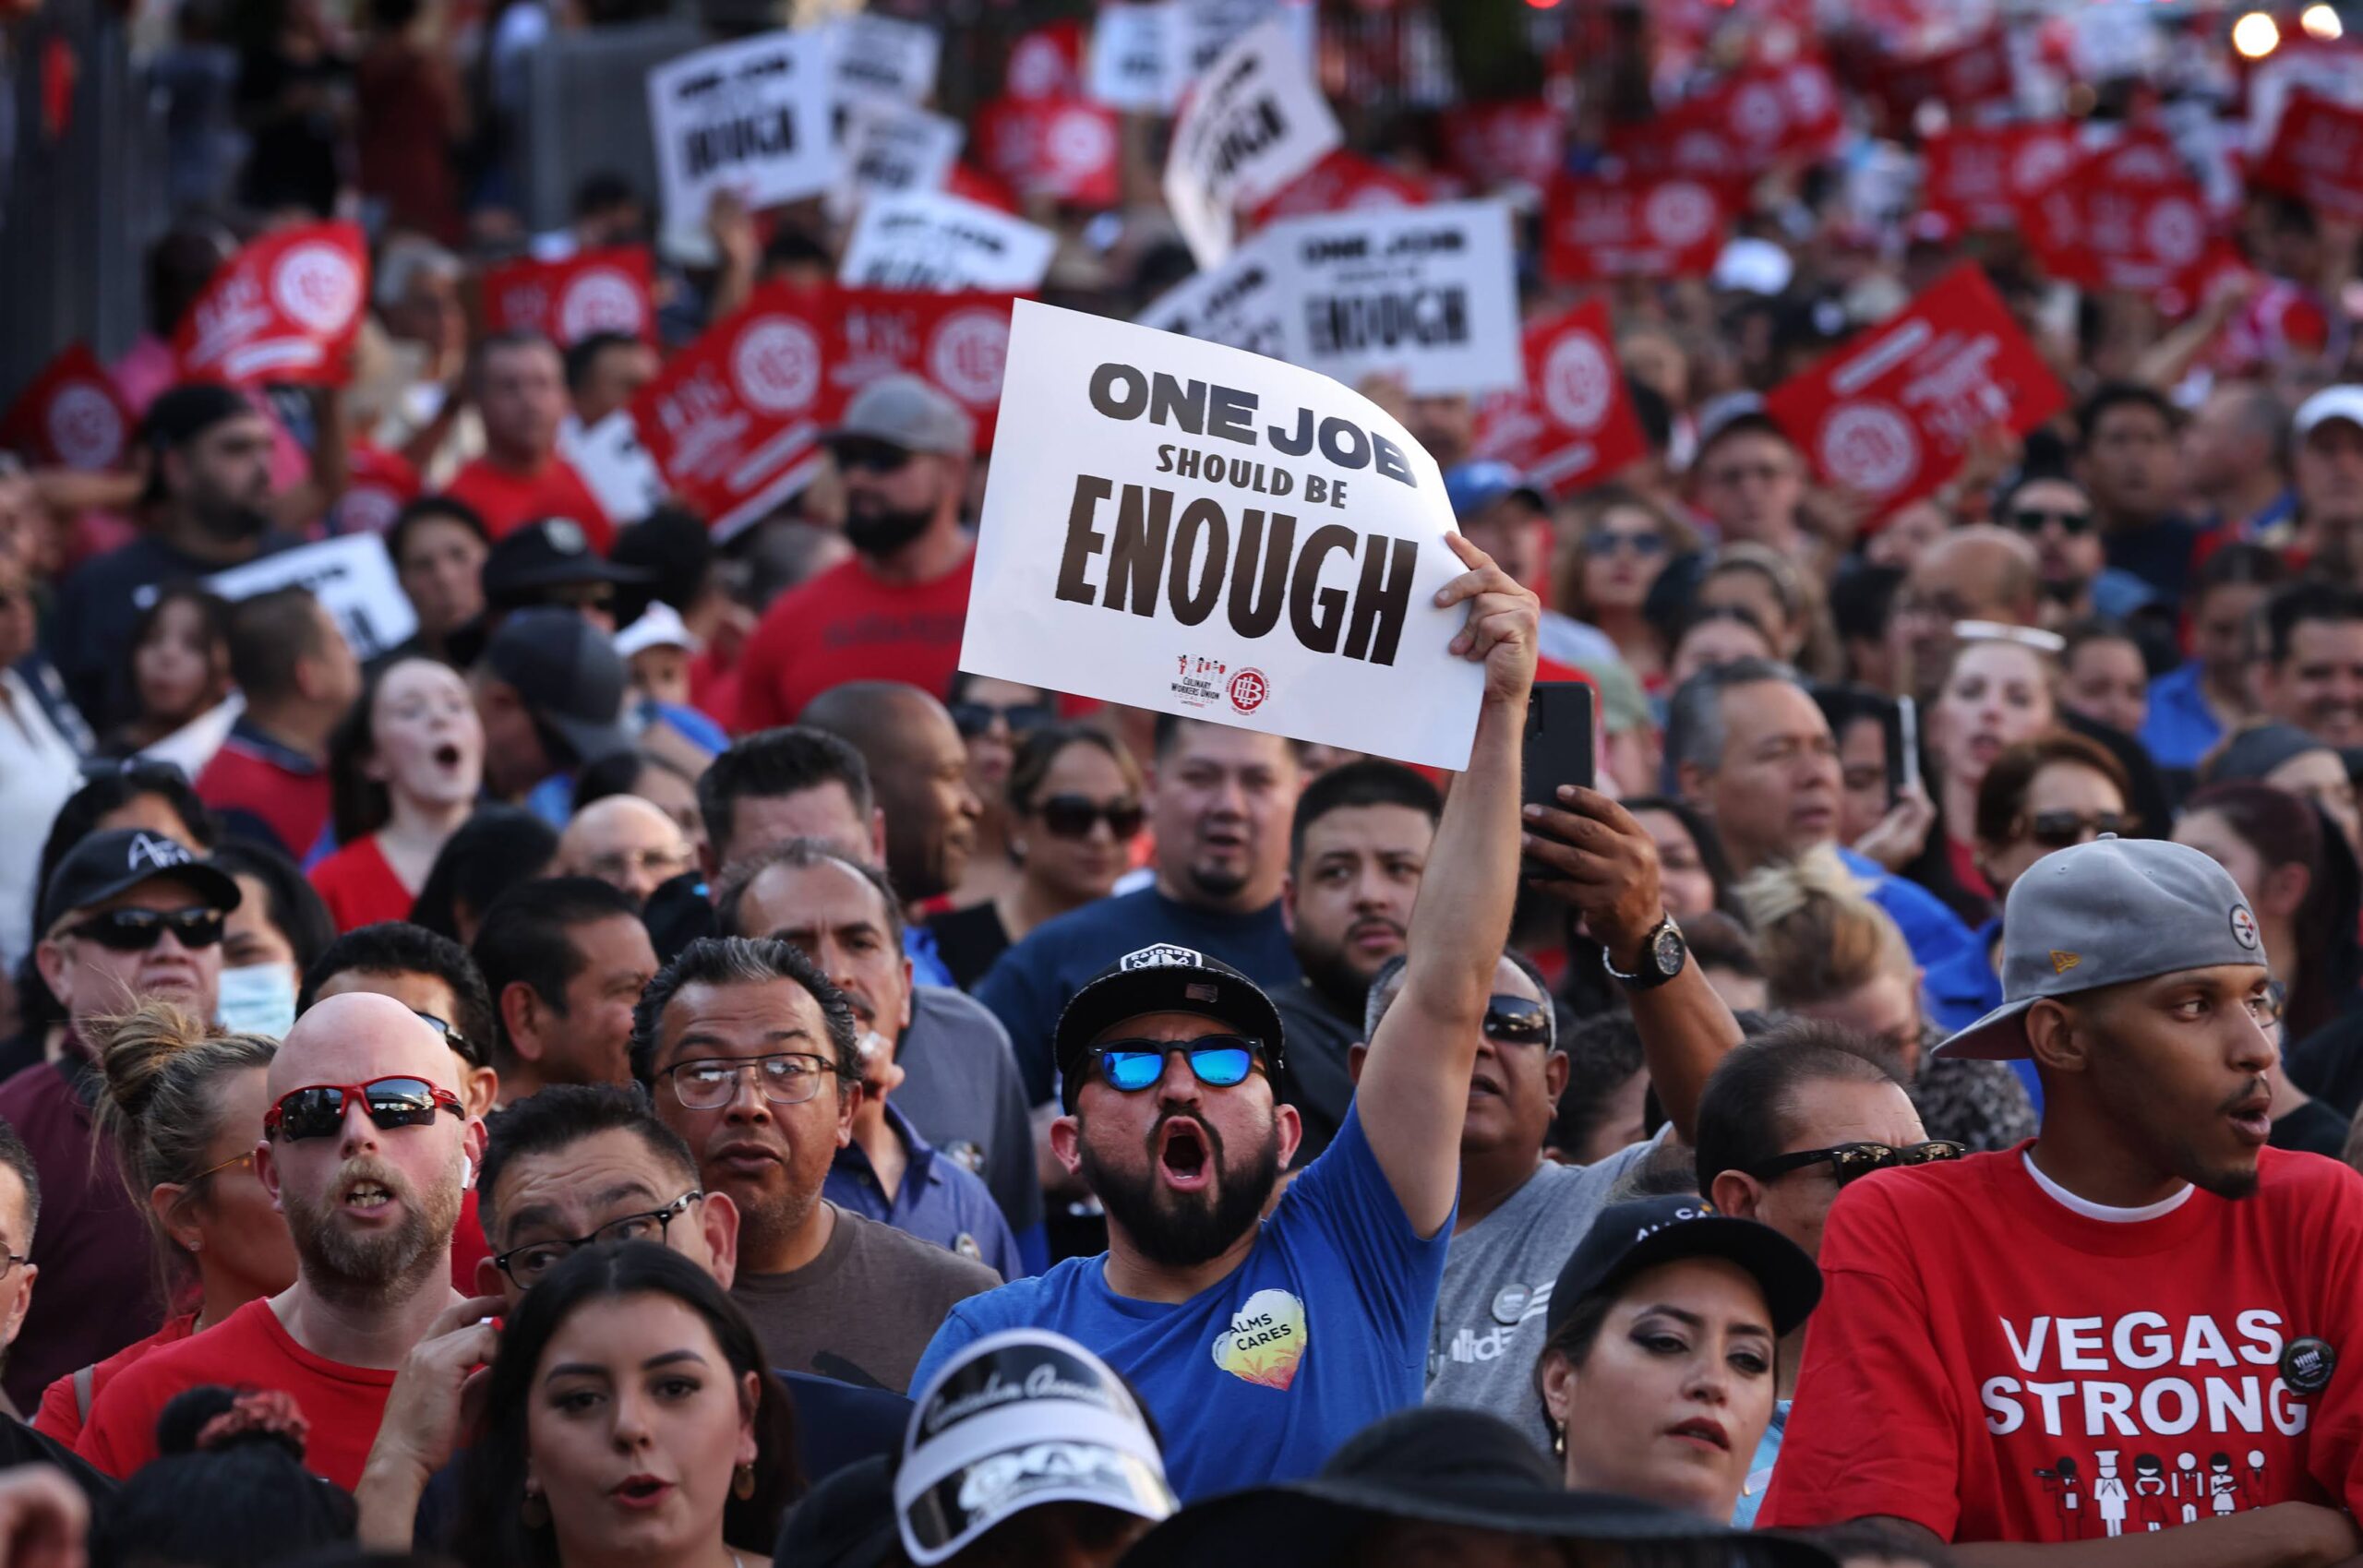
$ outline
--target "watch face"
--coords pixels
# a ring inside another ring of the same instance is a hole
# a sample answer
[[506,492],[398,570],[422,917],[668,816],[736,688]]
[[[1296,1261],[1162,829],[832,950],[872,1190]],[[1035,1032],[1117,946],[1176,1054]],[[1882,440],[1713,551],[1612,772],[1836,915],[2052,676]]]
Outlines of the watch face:
[[1686,951],[1685,940],[1677,928],[1669,923],[1659,931],[1652,944],[1651,954],[1653,962],[1660,974],[1669,978],[1679,972]]

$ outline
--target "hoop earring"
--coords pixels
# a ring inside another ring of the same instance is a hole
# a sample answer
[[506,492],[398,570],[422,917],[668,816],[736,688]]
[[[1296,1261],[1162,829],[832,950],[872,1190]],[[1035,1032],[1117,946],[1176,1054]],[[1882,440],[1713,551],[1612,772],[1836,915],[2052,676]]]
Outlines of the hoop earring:
[[527,1490],[520,1505],[520,1518],[525,1528],[531,1531],[538,1531],[549,1526],[550,1516],[546,1500],[539,1491]]
[[741,1464],[734,1468],[732,1489],[733,1496],[742,1502],[751,1499],[756,1490],[756,1479],[754,1468],[750,1464]]

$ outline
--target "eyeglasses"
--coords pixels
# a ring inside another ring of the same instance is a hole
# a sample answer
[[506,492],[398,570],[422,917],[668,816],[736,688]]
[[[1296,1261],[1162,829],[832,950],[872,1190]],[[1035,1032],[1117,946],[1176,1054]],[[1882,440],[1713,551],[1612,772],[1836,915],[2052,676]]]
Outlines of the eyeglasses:
[[1037,808],[1046,830],[1054,837],[1077,841],[1088,837],[1097,822],[1105,820],[1112,835],[1119,841],[1129,841],[1140,832],[1145,823],[1145,808],[1137,802],[1096,802],[1078,795],[1057,795],[1043,800]]
[[688,1109],[716,1109],[732,1102],[742,1076],[752,1070],[763,1098],[774,1105],[797,1105],[813,1100],[825,1079],[834,1076],[834,1067],[819,1056],[802,1053],[777,1053],[746,1060],[706,1059],[679,1063],[658,1075],[669,1079],[678,1102]]
[[255,1162],[254,1153],[249,1151],[210,1167],[194,1175],[184,1184],[182,1192],[174,1200],[172,1207],[176,1210],[194,1197],[198,1187],[212,1176],[234,1167],[253,1168]]
[[449,1022],[434,1014],[413,1008],[414,1014],[438,1032],[444,1038],[448,1047],[462,1057],[474,1067],[486,1066],[480,1047]]
[[223,939],[224,913],[206,907],[190,907],[174,911],[127,908],[103,912],[66,928],[65,934],[86,938],[114,952],[143,952],[155,948],[168,928],[185,948],[197,949],[216,945]]
[[1601,557],[1625,551],[1645,558],[1655,557],[1664,554],[1668,545],[1662,536],[1653,533],[1623,533],[1602,530],[1589,533],[1584,538],[1583,548],[1588,557]]
[[365,1105],[371,1122],[383,1131],[431,1125],[438,1110],[464,1119],[465,1111],[457,1095],[425,1080],[405,1076],[388,1076],[364,1083],[311,1085],[290,1092],[270,1107],[264,1119],[265,1133],[282,1135],[291,1142],[337,1135],[343,1126],[349,1106],[356,1095]]
[[2103,834],[2126,835],[2132,826],[2132,820],[2127,814],[2111,812],[2087,814],[2066,810],[2038,812],[2024,820],[2024,834],[2031,842],[2046,850],[2057,850],[2073,846]]
[[1758,1179],[1768,1181],[1793,1171],[1826,1163],[1840,1187],[1878,1169],[1957,1160],[1967,1152],[1965,1144],[1948,1141],[1930,1141],[1901,1147],[1868,1142],[1850,1143],[1831,1147],[1789,1154],[1768,1161],[1745,1172]]
[[660,1208],[613,1219],[584,1237],[567,1239],[550,1239],[522,1244],[493,1258],[496,1266],[521,1288],[530,1288],[545,1275],[581,1248],[596,1245],[617,1245],[635,1241],[666,1241],[670,1222],[705,1196],[702,1191],[693,1190]]
[[989,732],[996,719],[1000,720],[1013,735],[1023,735],[1043,727],[1053,722],[1056,716],[1055,706],[1048,703],[998,705],[968,700],[951,703],[950,712],[959,734],[966,739]]
[[1482,1024],[1483,1035],[1499,1044],[1522,1046],[1548,1044],[1552,1038],[1553,1022],[1547,1005],[1527,998],[1506,995],[1490,996]]
[[1150,1088],[1163,1078],[1165,1058],[1175,1053],[1185,1054],[1197,1081],[1211,1087],[1236,1087],[1252,1074],[1261,1049],[1261,1042],[1236,1035],[1209,1035],[1185,1041],[1119,1040],[1093,1047],[1104,1080],[1122,1093],[1132,1094]]
[[2009,525],[2022,533],[2038,534],[2049,524],[2057,523],[2069,536],[2081,536],[2091,531],[2095,521],[2090,510],[2031,508],[2012,509],[2009,516]]
[[910,461],[914,454],[907,449],[887,442],[863,438],[852,438],[833,443],[830,449],[836,465],[843,472],[865,472],[882,475],[898,472]]
[[613,586],[603,583],[595,584],[558,586],[544,590],[544,602],[551,605],[577,609],[612,610],[617,600]]
[[584,863],[588,874],[603,881],[618,882],[637,872],[653,875],[661,880],[668,880],[688,868],[691,857],[686,851],[644,849],[634,851],[615,851],[593,856]]

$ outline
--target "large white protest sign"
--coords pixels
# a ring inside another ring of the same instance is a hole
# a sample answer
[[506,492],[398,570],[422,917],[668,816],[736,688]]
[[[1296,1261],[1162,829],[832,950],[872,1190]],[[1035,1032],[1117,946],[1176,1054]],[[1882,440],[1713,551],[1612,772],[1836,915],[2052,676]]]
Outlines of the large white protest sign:
[[1168,204],[1185,241],[1202,268],[1218,263],[1234,244],[1234,207],[1264,201],[1342,143],[1340,131],[1283,18],[1275,18],[1250,30],[1223,52],[1192,87],[1175,128],[1162,183]]
[[1298,55],[1306,60],[1313,59],[1317,34],[1317,6],[1309,0],[1175,0],[1175,19],[1167,35],[1170,51],[1169,75],[1177,95],[1182,86],[1209,68],[1225,49],[1248,31],[1272,18],[1278,18]]
[[726,188],[738,194],[752,209],[774,206],[822,193],[837,180],[838,153],[833,138],[826,70],[831,55],[827,33],[816,31],[776,33],[700,50],[655,67],[646,79],[668,240],[702,250],[702,232],[714,193]]
[[1026,293],[1040,285],[1056,247],[1056,236],[1047,230],[965,198],[935,191],[874,198],[865,203],[841,263],[839,281],[848,286],[942,292],[964,290]]
[[1179,23],[1173,0],[1151,4],[1120,4],[1103,6],[1094,22],[1086,89],[1092,99],[1124,112],[1160,113],[1170,109],[1178,94],[1179,82],[1170,62],[1173,57],[1168,40],[1176,36]]
[[1298,318],[1287,277],[1270,237],[1260,235],[1232,253],[1221,265],[1197,272],[1162,294],[1135,318],[1139,325],[1286,360],[1297,360],[1292,331]]
[[560,453],[600,504],[609,521],[619,527],[643,519],[666,501],[668,490],[654,460],[640,440],[637,426],[630,409],[618,409],[586,429],[569,425],[560,432]]
[[1465,615],[1433,607],[1433,594],[1464,569],[1444,540],[1454,525],[1435,461],[1385,412],[1327,377],[1241,351],[1021,300],[1014,305],[1001,415],[980,523],[960,667],[974,673],[1455,770],[1466,766],[1482,688],[1482,668],[1445,652]]
[[1291,359],[1350,384],[1374,373],[1399,375],[1413,395],[1481,392],[1524,386],[1510,212],[1504,202],[1480,201],[1323,215],[1276,223],[1267,233],[1286,274],[1296,317],[1290,331]]
[[956,120],[906,104],[873,98],[856,102],[849,108],[846,128],[844,180],[832,197],[833,209],[843,215],[852,212],[864,201],[872,197],[938,190],[945,184],[966,138],[965,127]]
[[288,550],[207,577],[206,586],[232,604],[291,585],[308,590],[338,624],[356,657],[366,663],[390,652],[414,634],[418,626],[412,604],[402,590],[381,537],[371,534],[344,536]]
[[915,104],[924,103],[934,92],[942,42],[937,30],[925,24],[862,12],[840,19],[829,28],[836,100],[843,104],[873,98]]

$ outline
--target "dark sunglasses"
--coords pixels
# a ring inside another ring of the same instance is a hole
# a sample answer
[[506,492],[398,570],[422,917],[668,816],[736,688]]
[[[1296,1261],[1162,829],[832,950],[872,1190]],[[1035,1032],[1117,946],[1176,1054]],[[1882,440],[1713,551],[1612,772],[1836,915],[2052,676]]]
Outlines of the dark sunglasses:
[[2026,820],[2026,836],[2035,844],[2048,850],[2063,849],[2083,843],[2088,835],[2113,834],[2123,836],[2130,831],[2130,819],[2122,813],[2096,813],[2088,815],[2066,810],[2039,812]]
[[1215,1087],[1233,1087],[1244,1082],[1253,1071],[1261,1042],[1236,1035],[1207,1035],[1186,1041],[1120,1040],[1094,1047],[1103,1079],[1121,1092],[1131,1094],[1150,1088],[1162,1079],[1166,1056],[1178,1052],[1185,1054],[1199,1083]]
[[1129,841],[1140,832],[1145,823],[1145,808],[1137,802],[1095,802],[1080,795],[1057,795],[1041,801],[1037,809],[1046,830],[1054,837],[1074,840],[1087,838],[1096,823],[1104,820],[1117,841]]
[[985,733],[990,729],[996,718],[1000,719],[1013,735],[1022,735],[1042,728],[1056,718],[1055,707],[1046,703],[1016,704],[1003,706],[964,700],[950,704],[950,712],[959,734],[966,739]]
[[325,1084],[306,1086],[285,1094],[265,1115],[265,1133],[283,1136],[291,1142],[336,1135],[342,1128],[352,1096],[360,1096],[374,1125],[385,1131],[430,1125],[439,1110],[464,1118],[464,1108],[455,1095],[426,1081],[408,1076],[389,1076],[358,1084]]
[[546,604],[567,608],[609,610],[615,606],[617,593],[610,584],[597,583],[582,585],[564,585],[546,590]]
[[1490,997],[1481,1029],[1486,1037],[1504,1045],[1546,1045],[1551,1041],[1553,1022],[1546,1004],[1526,998],[1499,994]]
[[882,475],[897,472],[909,463],[914,454],[909,449],[883,441],[856,438],[833,443],[830,450],[836,466],[844,472],[865,472]]
[[225,916],[219,909],[192,907],[174,911],[126,908],[98,914],[66,928],[66,934],[89,939],[112,951],[127,952],[152,950],[169,928],[183,947],[193,949],[213,946],[222,940]]
[[1759,1180],[1771,1180],[1783,1174],[1825,1163],[1841,1187],[1874,1171],[1895,1167],[1908,1167],[1959,1159],[1967,1152],[1965,1144],[1948,1141],[1929,1141],[1901,1148],[1865,1141],[1778,1156],[1746,1172]]
[[1627,534],[1606,531],[1595,531],[1585,535],[1584,549],[1588,557],[1605,557],[1625,549],[1644,558],[1662,556],[1666,549],[1666,540],[1655,533]]
[[2017,531],[2029,534],[2040,533],[2047,525],[2057,522],[2069,536],[2081,536],[2093,527],[2093,515],[2088,510],[2073,510],[2051,509],[2022,508],[2011,509],[2009,521]]
[[484,1059],[482,1049],[449,1022],[434,1014],[414,1009],[414,1014],[437,1030],[445,1039],[447,1047],[468,1061],[472,1067],[481,1068],[489,1065]]

